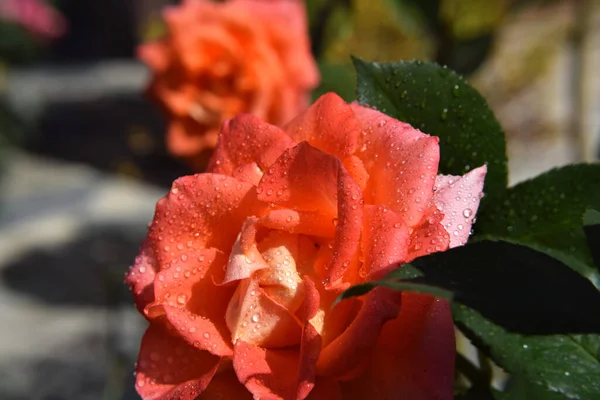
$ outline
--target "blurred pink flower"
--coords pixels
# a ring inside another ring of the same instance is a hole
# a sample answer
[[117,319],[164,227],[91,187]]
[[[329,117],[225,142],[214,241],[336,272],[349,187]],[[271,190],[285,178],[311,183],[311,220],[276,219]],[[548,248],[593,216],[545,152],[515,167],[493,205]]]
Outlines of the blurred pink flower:
[[66,30],[67,23],[64,17],[57,11],[42,0],[0,0],[0,20],[5,20],[17,23],[38,36],[52,39],[62,36]]

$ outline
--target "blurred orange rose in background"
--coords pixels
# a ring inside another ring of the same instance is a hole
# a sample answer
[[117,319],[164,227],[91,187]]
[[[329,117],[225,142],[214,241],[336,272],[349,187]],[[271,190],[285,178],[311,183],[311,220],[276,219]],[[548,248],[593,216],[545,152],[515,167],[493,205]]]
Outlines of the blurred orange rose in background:
[[348,105],[335,94],[327,94],[282,129],[245,114],[225,123],[207,173],[177,179],[168,196],[160,200],[147,238],[127,278],[139,309],[151,323],[142,341],[137,367],[136,388],[144,399],[194,399],[202,392],[203,398],[312,399],[452,399],[455,345],[453,324],[448,302],[425,295],[395,292],[380,287],[360,298],[352,298],[332,307],[334,300],[351,285],[370,280],[413,258],[465,244],[479,204],[486,168],[480,167],[461,177],[437,175],[439,156],[438,140],[377,111],[357,105]]
[[223,122],[240,113],[250,113],[272,124],[283,125],[308,105],[310,91],[319,84],[319,73],[310,50],[304,3],[299,0],[232,0],[224,2],[214,2],[207,0],[184,0],[180,6],[167,8],[164,12],[168,33],[164,39],[142,45],[139,49],[139,56],[152,69],[153,77],[148,90],[149,94],[165,111],[169,120],[167,146],[172,155],[186,160],[195,169],[202,168],[206,155],[201,155],[203,150],[216,146],[218,132]]

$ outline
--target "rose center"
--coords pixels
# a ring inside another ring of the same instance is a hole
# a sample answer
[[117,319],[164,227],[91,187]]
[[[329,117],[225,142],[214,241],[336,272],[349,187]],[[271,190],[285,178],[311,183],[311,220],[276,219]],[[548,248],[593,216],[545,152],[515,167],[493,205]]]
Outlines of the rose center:
[[[305,246],[304,241],[308,239],[283,231],[269,231],[256,245],[260,259],[256,260],[250,255],[247,261],[259,264],[262,268],[253,272],[249,278],[240,280],[237,288],[228,306],[226,317],[226,323],[232,334],[233,343],[239,339],[249,343],[265,347],[282,347],[299,344],[301,336],[301,323],[296,315],[304,299],[304,287],[300,271],[304,268],[299,261],[303,259],[302,253]],[[231,263],[228,268],[233,267]]]

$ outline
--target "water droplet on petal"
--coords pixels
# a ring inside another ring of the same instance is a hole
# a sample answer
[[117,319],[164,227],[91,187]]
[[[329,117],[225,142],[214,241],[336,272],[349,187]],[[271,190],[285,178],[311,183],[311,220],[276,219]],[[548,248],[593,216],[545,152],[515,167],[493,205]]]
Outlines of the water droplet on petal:
[[259,321],[260,317],[258,314],[253,314],[251,318],[252,322],[257,323]]

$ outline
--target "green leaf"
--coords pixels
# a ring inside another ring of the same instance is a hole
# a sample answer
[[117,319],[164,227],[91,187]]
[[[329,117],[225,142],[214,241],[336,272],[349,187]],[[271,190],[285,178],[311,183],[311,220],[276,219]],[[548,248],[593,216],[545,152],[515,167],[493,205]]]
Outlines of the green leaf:
[[443,289],[439,287],[406,280],[393,279],[393,277],[389,277],[379,281],[374,281],[362,284],[356,285],[344,291],[334,303],[334,305],[340,301],[349,298],[364,295],[376,287],[381,286],[388,287],[395,290],[402,291],[407,291],[419,293],[430,294],[437,297],[452,300],[452,292]]
[[507,171],[506,146],[503,131],[483,97],[461,77],[452,71],[436,64],[417,61],[392,63],[369,63],[353,57],[358,79],[357,93],[360,104],[373,106],[382,112],[408,123],[422,131],[440,137],[440,173],[446,174],[461,175],[476,167],[488,163],[488,170],[485,186],[486,193],[493,193],[505,191],[507,184]]
[[420,283],[410,280],[424,275],[421,272],[410,264],[406,264],[400,268],[393,271],[381,280],[377,281],[373,281],[353,286],[345,291],[335,300],[334,305],[347,298],[359,296],[366,294],[377,286],[383,286],[391,288],[395,290],[406,291],[429,294],[449,300],[453,299],[450,291],[438,287]]
[[512,375],[514,379],[507,389],[506,394],[494,396],[499,399],[534,399],[538,400],[571,399],[600,399],[600,335],[572,335],[526,336],[507,332],[484,318],[477,312],[462,305],[454,304],[453,309],[454,320],[464,333],[499,365]]
[[600,308],[600,292],[590,282],[556,259],[526,247],[503,242],[482,241],[416,259],[409,268],[415,268],[424,274],[407,280],[406,265],[389,273],[384,279],[352,287],[342,294],[342,298],[363,295],[376,286],[386,286],[396,290],[415,291],[449,299],[481,312],[487,318],[513,332],[533,334],[582,333],[600,333],[600,320],[598,312]]
[[590,209],[585,212],[583,219],[584,227],[584,231],[586,238],[587,243],[590,250],[593,261],[597,269],[600,271],[600,212]]
[[356,100],[355,89],[356,76],[351,66],[335,64],[326,62],[319,62],[319,68],[321,75],[321,83],[317,89],[313,92],[313,99],[315,100],[322,95],[328,92],[334,92],[344,99],[347,103]]
[[592,209],[588,209],[584,214],[583,219],[584,222],[584,226],[587,226],[600,225],[600,212],[597,211]]
[[493,193],[487,196],[480,206],[475,227],[475,235],[471,240],[492,239],[503,240],[525,245],[546,253],[561,260],[593,282],[600,289],[600,273],[593,263],[582,226],[582,216],[589,208],[600,208],[600,164],[578,164],[552,170],[537,177],[519,184],[502,193]]

